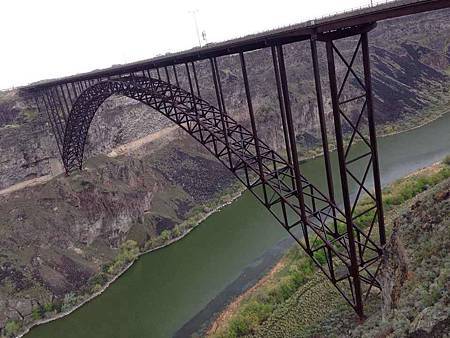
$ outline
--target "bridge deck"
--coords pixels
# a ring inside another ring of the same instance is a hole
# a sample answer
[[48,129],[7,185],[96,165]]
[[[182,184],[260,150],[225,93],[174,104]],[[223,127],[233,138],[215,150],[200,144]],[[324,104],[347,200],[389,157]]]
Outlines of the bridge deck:
[[42,88],[75,81],[81,81],[123,74],[138,71],[144,68],[154,68],[200,60],[204,59],[232,54],[245,51],[250,51],[277,44],[281,44],[305,40],[309,39],[311,35],[359,25],[371,23],[382,20],[444,8],[450,7],[450,0],[400,0],[358,10],[335,15],[316,20],[312,20],[286,27],[247,36],[219,43],[210,44],[203,48],[198,47],[185,51],[136,62],[61,78],[37,82],[26,87],[32,89]]

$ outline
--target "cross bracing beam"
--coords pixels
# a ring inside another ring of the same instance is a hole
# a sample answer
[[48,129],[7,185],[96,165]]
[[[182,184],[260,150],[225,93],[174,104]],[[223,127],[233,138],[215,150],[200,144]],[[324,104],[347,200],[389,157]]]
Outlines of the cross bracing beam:
[[[155,109],[179,126],[205,147],[243,183],[306,252],[359,315],[363,316],[364,299],[375,289],[381,288],[377,276],[386,239],[384,224],[371,83],[368,34],[378,20],[450,6],[450,2],[437,0],[412,1],[406,0],[375,7],[371,9],[290,27],[189,51],[108,69],[40,83],[24,89],[34,95],[39,110],[46,110],[67,174],[82,168],[84,149],[91,121],[101,104],[114,93],[130,97]],[[284,45],[309,39],[325,172],[326,192],[322,191],[304,176],[299,161],[295,125],[291,104],[288,79],[284,55]],[[259,137],[249,76],[248,51],[265,48],[269,51],[276,87],[285,155],[280,155]],[[220,70],[220,57],[232,54],[238,56],[247,113],[248,128],[239,123],[228,114]],[[330,98],[332,103],[333,130],[331,139],[336,141],[339,168],[338,172],[332,172],[327,126],[317,48],[319,44],[325,44]],[[352,55],[346,57],[335,41],[348,37],[357,37]],[[205,84],[205,73],[200,77],[198,72],[200,59],[208,63],[209,84]],[[202,91],[209,86],[213,90],[216,104],[206,101]],[[363,153],[353,154],[354,144],[358,141],[366,147]],[[358,205],[364,195],[370,202],[365,210],[358,209]],[[357,115],[350,115],[346,109],[348,105],[359,108]],[[346,71],[341,79],[337,73],[337,64]],[[357,187],[355,195],[350,193],[349,186],[352,181]],[[369,217],[371,221],[364,228],[359,220]],[[338,188],[333,183],[337,174],[340,184]],[[336,195],[341,195],[343,204],[338,204]],[[354,171],[355,166],[364,169]]]
[[[120,94],[140,101],[159,111],[182,128],[215,155],[217,159],[233,172],[237,177],[266,207],[317,263],[316,252],[327,250],[326,268],[319,264],[321,268],[353,307],[357,306],[354,287],[354,276],[348,271],[352,265],[349,245],[352,241],[348,231],[336,232],[329,224],[329,220],[343,222],[346,213],[311,183],[293,166],[261,140],[257,139],[252,131],[248,130],[222,111],[188,92],[160,80],[143,77],[128,77],[96,83],[80,95],[75,102],[67,123],[63,145],[63,162],[68,173],[82,168],[83,150],[90,122],[101,104],[111,95]],[[367,236],[365,232],[352,224],[368,248],[378,257],[382,249]],[[372,286],[379,287],[375,279],[368,278],[363,280]],[[339,276],[335,272],[338,266],[343,268]],[[352,286],[347,290],[347,284]],[[281,82],[285,82],[284,75]]]
[[[37,96],[38,107],[47,111],[60,149],[64,165],[68,174],[82,168],[85,145],[90,124],[97,110],[106,99],[114,94],[126,96],[144,103],[165,115],[203,145],[245,185],[316,263],[354,309],[362,316],[362,290],[370,291],[373,287],[379,288],[376,273],[382,250],[382,244],[371,238],[372,233],[360,228],[348,210],[337,205],[334,196],[330,163],[326,167],[329,182],[328,193],[323,193],[302,174],[299,162],[282,44],[271,48],[271,55],[279,102],[283,133],[287,152],[287,160],[258,138],[258,128],[253,108],[251,88],[247,72],[247,61],[243,52],[238,54],[250,124],[249,130],[227,114],[218,63],[214,57],[209,60],[211,76],[217,103],[217,107],[199,97],[200,89],[194,63],[185,63],[184,67],[189,90],[180,89],[177,70],[173,71],[170,77],[167,67],[154,79],[149,70],[135,74],[70,83],[40,90]],[[321,94],[320,73],[315,75],[319,115],[324,113]],[[324,153],[328,154],[327,134],[325,122],[322,118],[322,136],[324,140]],[[311,39],[313,65],[317,68],[316,39]],[[325,257],[325,263],[319,260],[318,255]],[[319,39],[326,39],[328,35],[319,35]],[[39,103],[43,100],[47,103],[44,108]],[[346,224],[345,228],[339,225]]]

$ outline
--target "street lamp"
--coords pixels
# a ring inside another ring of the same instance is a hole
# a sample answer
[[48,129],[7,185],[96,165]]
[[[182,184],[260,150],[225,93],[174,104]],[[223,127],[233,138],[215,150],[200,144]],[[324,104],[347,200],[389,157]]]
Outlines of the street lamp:
[[199,46],[202,47],[201,42],[199,31],[197,19],[196,13],[197,15],[198,11],[196,8],[195,10],[188,11],[193,15],[195,26],[196,32]]

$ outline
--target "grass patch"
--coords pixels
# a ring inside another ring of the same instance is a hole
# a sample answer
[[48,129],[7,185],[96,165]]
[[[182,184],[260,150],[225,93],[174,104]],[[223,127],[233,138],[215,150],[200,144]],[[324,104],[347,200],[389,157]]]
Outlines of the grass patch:
[[266,283],[242,301],[237,312],[232,316],[227,325],[212,335],[212,337],[238,337],[247,335],[253,333],[259,326],[263,322],[268,319],[275,309],[293,295],[299,287],[303,285],[311,279],[315,270],[312,260],[303,253],[300,248],[295,247],[289,250],[282,259],[281,263],[283,268],[266,281]]
[[[286,302],[297,292],[308,292],[300,290],[318,275],[318,269],[300,247],[292,247],[284,256],[279,263],[284,267],[277,272],[258,287],[250,292],[244,297],[228,319],[221,323],[217,330],[208,336],[213,338],[240,337],[255,334],[268,319],[278,310],[295,305]],[[383,202],[385,211],[388,212],[422,192],[450,177],[450,155],[438,165],[418,172],[395,182],[383,190]],[[375,213],[369,212],[358,219],[358,225],[365,229],[371,222]],[[363,198],[357,208],[356,213],[360,210],[366,210],[373,202],[367,198]],[[318,291],[331,297],[340,297],[337,293],[325,289]],[[322,264],[326,261],[324,256],[317,253],[316,260]],[[323,283],[320,284],[326,288],[332,288],[331,284]],[[345,224],[339,224],[339,228],[342,232]],[[311,300],[320,295],[310,296]],[[294,312],[298,309],[289,309]],[[341,304],[337,300],[335,304]]]
[[22,116],[28,121],[30,121],[34,120],[37,116],[37,110],[33,109],[26,109],[21,111]]

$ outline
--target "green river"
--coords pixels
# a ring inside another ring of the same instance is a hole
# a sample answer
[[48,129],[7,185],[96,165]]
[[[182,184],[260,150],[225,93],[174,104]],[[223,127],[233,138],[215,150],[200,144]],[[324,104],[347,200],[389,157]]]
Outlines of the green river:
[[[288,235],[249,192],[245,192],[241,197],[208,218],[183,239],[165,248],[143,256],[121,277],[101,295],[65,318],[32,329],[26,338],[127,338],[187,336],[214,313],[220,310],[229,299],[250,286],[272,265],[285,249],[286,245],[279,245]],[[403,133],[378,139],[383,185],[415,170],[440,160],[450,152],[450,112],[428,125]],[[322,191],[326,192],[321,157],[303,162],[301,168],[305,176],[322,187]],[[333,166],[336,167],[335,154],[333,154]],[[180,330],[185,325],[187,330]],[[335,181],[338,175],[336,170]]]

